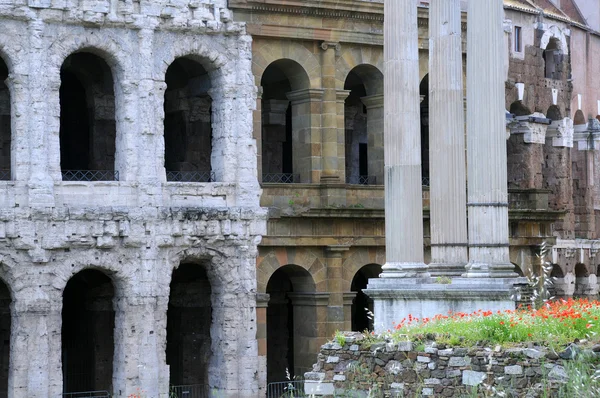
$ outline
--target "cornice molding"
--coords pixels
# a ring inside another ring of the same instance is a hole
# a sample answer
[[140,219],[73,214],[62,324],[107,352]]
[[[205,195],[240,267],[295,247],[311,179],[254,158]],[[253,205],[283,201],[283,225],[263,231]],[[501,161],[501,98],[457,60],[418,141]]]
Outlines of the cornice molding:
[[332,18],[348,18],[373,21],[376,22],[383,22],[383,3],[361,1],[359,0],[229,0],[228,8],[233,10],[240,9],[263,13],[279,13],[303,15]]

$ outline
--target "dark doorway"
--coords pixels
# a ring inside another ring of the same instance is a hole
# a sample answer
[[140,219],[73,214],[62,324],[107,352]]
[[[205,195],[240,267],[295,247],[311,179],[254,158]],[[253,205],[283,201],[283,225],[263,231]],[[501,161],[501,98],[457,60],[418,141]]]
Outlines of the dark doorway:
[[10,92],[5,82],[8,77],[9,72],[7,66],[0,57],[0,180],[10,180],[11,156],[11,109]]

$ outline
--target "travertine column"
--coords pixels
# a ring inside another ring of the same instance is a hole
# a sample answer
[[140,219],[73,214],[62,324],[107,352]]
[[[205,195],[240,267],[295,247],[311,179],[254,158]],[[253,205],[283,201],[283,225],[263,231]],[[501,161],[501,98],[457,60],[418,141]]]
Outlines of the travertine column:
[[335,75],[335,57],[336,49],[339,48],[339,43],[335,43],[323,42],[321,46],[323,50],[322,65],[322,85],[324,90],[323,95],[322,120],[322,163],[323,172],[320,179],[324,182],[333,183],[341,182],[338,172],[338,142],[337,119],[337,95]]
[[344,296],[343,285],[344,283],[342,271],[342,265],[343,261],[342,256],[344,252],[349,250],[349,246],[329,246],[325,249],[327,272],[327,285],[329,293],[329,303],[327,307],[327,331],[328,335],[333,335],[336,330],[344,330]]
[[489,0],[485,1],[470,1],[468,6],[467,91],[468,110],[467,117],[468,202],[469,220],[468,226],[469,238],[469,262],[465,276],[470,277],[516,277],[513,266],[509,260],[506,133],[505,124],[504,83],[503,73],[505,52],[503,47],[504,43],[503,23],[504,13],[502,0]]
[[384,106],[385,117],[384,124],[385,192],[386,233],[386,254],[387,262],[380,277],[407,277],[428,276],[427,267],[424,263],[421,173],[419,82],[417,8],[413,0],[385,0],[384,40],[384,67],[385,71]]
[[464,267],[468,261],[467,250],[466,179],[464,132],[461,32],[461,19],[460,0],[431,0],[430,5],[430,46],[429,102],[430,164],[431,260],[430,271],[432,275],[441,275],[458,276],[464,274]]

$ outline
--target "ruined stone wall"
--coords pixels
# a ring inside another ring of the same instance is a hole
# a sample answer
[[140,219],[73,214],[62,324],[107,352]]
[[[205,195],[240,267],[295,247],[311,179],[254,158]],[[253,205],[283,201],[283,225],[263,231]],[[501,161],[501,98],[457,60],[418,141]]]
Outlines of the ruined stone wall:
[[479,397],[486,392],[511,396],[528,397],[545,396],[542,383],[550,387],[549,396],[555,396],[561,384],[566,381],[565,363],[554,353],[538,347],[519,347],[499,350],[494,347],[448,347],[431,343],[421,345],[408,341],[397,343],[390,342],[367,343],[361,334],[348,334],[343,347],[334,341],[323,345],[312,371],[305,374],[305,393],[329,397],[346,392],[360,390],[373,396],[417,396],[456,397],[471,396],[473,388]]
[[[256,145],[252,136],[252,112],[257,100],[251,68],[251,39],[242,24],[233,22],[225,0],[205,0],[185,2],[149,1],[17,1],[0,6],[0,56],[7,66],[10,103],[6,99],[7,90],[0,86],[0,130],[4,131],[6,111],[10,107],[12,180],[0,185],[0,279],[5,280],[11,295],[10,396],[48,398],[62,395],[61,316],[63,290],[71,277],[83,269],[94,268],[109,276],[114,286],[114,348],[93,354],[98,358],[98,380],[111,379],[113,397],[125,397],[143,388],[148,396],[167,398],[170,372],[166,357],[166,335],[171,275],[181,263],[192,263],[205,269],[210,283],[210,317],[201,317],[210,324],[198,345],[211,352],[205,376],[207,386],[229,397],[259,396],[255,309],[257,245],[265,229],[266,214],[259,206],[260,189],[256,176]],[[212,81],[210,116],[206,109],[193,114],[194,121],[212,125],[212,150],[209,155],[215,183],[172,183],[165,180],[164,105],[167,67],[181,56],[198,61]],[[118,181],[62,181],[60,161],[60,103],[61,69],[69,54],[91,53],[106,62],[113,80],[93,91],[95,120],[105,140],[114,123],[114,138],[96,146],[96,155],[119,172]],[[111,356],[115,370],[105,363]],[[109,157],[113,144],[114,160]],[[197,325],[198,318],[186,325]]]

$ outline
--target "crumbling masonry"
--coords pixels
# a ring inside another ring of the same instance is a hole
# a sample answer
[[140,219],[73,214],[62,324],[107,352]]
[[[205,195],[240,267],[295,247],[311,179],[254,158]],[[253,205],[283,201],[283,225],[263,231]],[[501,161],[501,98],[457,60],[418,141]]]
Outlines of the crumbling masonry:
[[169,384],[195,384],[219,391],[225,397],[252,397],[258,394],[256,323],[256,248],[265,229],[266,214],[260,209],[255,140],[252,136],[252,113],[257,98],[251,67],[251,40],[242,24],[232,22],[225,0],[159,1],[19,0],[0,4],[0,169],[0,226],[0,393],[16,398],[58,397],[65,392],[104,390],[123,398],[141,388],[148,397],[168,397]]

